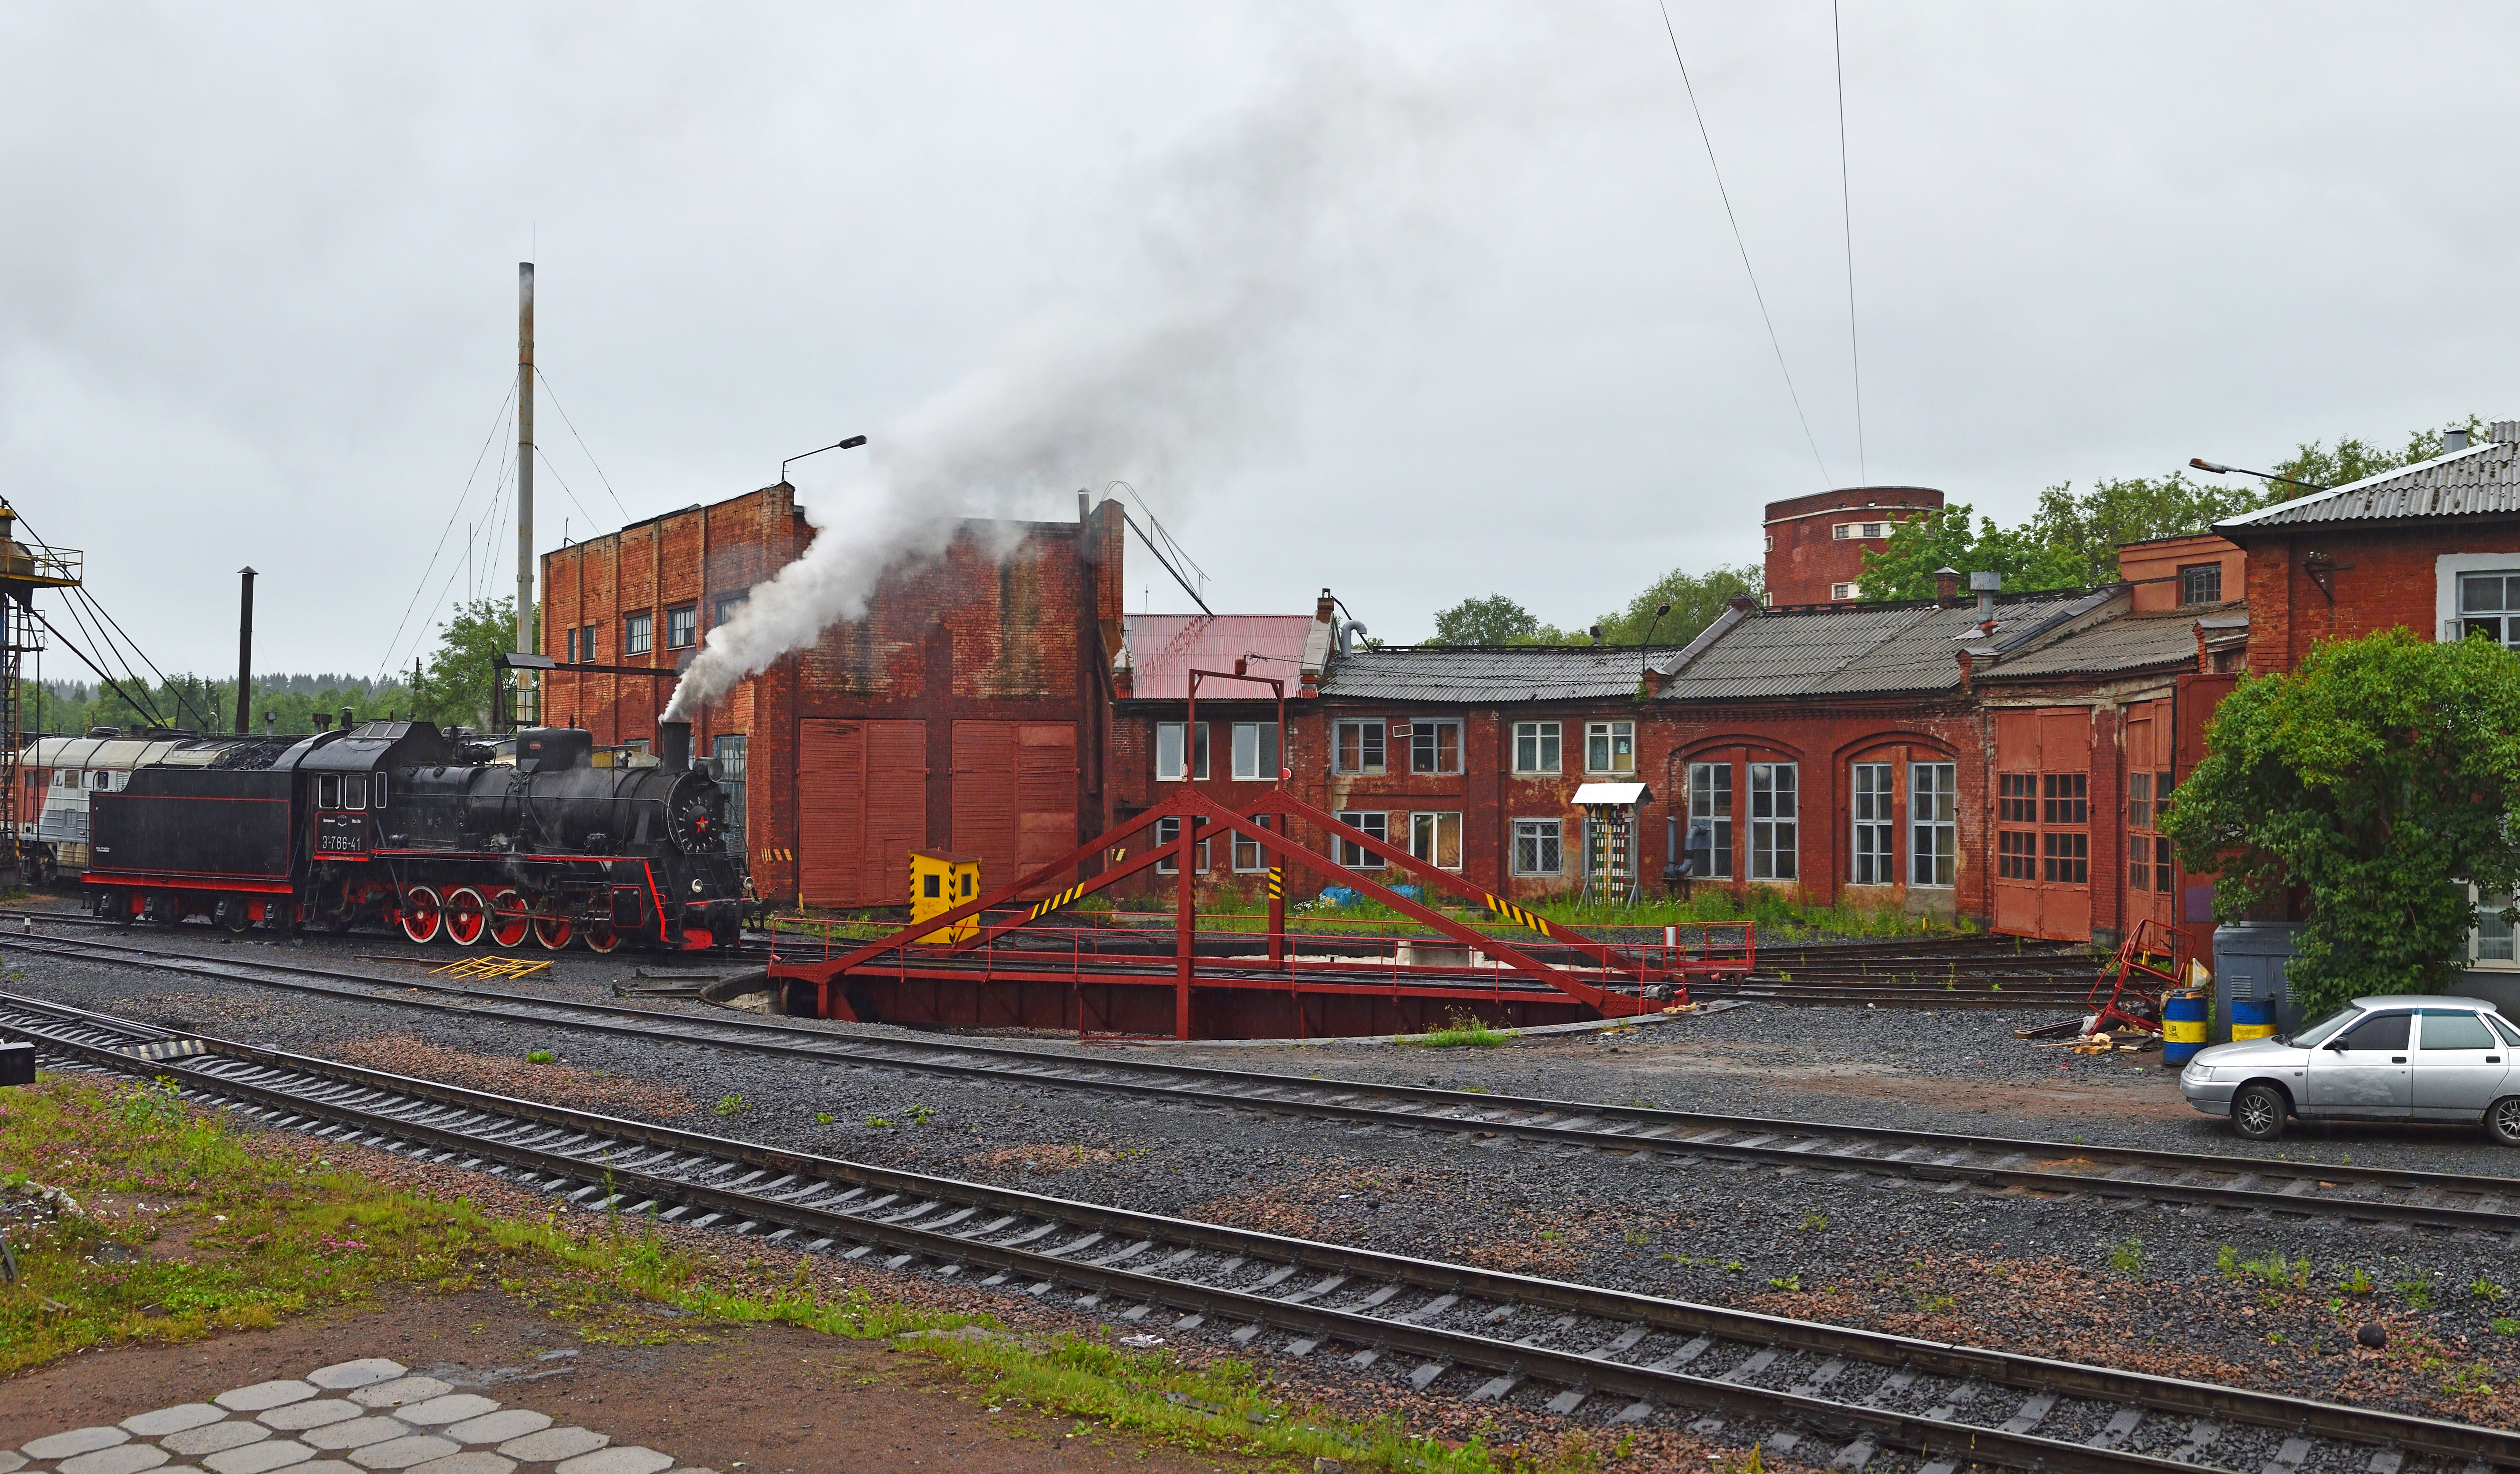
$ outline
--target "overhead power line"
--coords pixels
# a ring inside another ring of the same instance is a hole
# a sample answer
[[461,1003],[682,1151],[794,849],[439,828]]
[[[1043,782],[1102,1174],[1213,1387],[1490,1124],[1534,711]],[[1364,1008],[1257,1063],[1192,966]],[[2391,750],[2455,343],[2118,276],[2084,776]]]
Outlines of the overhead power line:
[[452,509],[429,561],[417,581],[414,594],[397,625],[385,657],[379,669],[381,680],[384,671],[394,667],[403,632],[426,588],[427,580],[443,552],[452,527],[467,504],[481,464],[485,461],[490,445],[496,442],[514,397],[515,389],[513,381],[494,416],[491,427],[456,504]]
[[1690,104],[1732,234],[1782,376],[1811,450],[1826,483],[1833,483],[1791,377],[1779,339],[1751,264],[1744,238],[1729,197],[1712,145],[1710,134],[1687,68],[1668,11],[1667,0],[1658,0],[1666,29]]
[[[592,466],[596,469],[608,492],[613,499],[625,524],[631,520],[624,506],[598,463],[566,413],[564,408],[558,399],[556,389],[552,389],[553,407],[561,413],[564,425],[568,428]],[[538,364],[534,369],[534,374],[537,380],[542,382],[547,389],[551,389],[547,376]],[[594,523],[594,518],[590,515],[590,522]],[[555,469],[554,474],[559,474]],[[581,513],[585,510],[581,507]]]
[[1838,0],[1832,0],[1832,32],[1835,57],[1838,118],[1841,152],[1841,193],[1848,290],[1850,345],[1859,449],[1859,482],[1869,485],[1868,463],[1866,448],[1861,387],[1860,342],[1858,337],[1855,273],[1852,249],[1850,171],[1848,161],[1842,37]]

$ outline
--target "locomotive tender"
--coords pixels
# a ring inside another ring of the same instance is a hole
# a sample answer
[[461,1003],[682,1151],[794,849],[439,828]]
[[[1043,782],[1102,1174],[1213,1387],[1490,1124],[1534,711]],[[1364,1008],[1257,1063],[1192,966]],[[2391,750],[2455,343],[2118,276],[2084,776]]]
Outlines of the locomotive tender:
[[516,736],[514,763],[452,731],[417,723],[374,720],[356,728],[234,745],[205,767],[137,767],[124,787],[92,795],[92,862],[83,881],[98,916],[173,922],[200,914],[238,933],[259,924],[345,931],[362,924],[398,926],[411,941],[520,947],[528,937],[555,952],[578,941],[600,953],[627,942],[675,950],[734,944],[752,902],[743,862],[723,840],[727,796],[704,767],[691,764],[689,724],[659,724],[659,761],[651,766],[599,766],[590,733],[575,729],[526,729]]

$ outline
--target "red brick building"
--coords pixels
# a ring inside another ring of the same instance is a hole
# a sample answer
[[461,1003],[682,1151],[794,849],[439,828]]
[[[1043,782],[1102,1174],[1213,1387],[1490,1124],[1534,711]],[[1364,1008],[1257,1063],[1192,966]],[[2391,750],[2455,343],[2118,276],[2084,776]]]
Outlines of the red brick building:
[[1863,487],[1842,489],[1767,504],[1764,522],[1766,602],[1781,606],[1850,601],[1859,598],[1864,554],[1881,552],[1899,521],[1944,506],[1942,491],[1919,487]]
[[[1701,883],[1979,922],[2030,935],[2109,939],[2142,916],[2191,917],[2210,903],[2170,861],[2154,824],[2159,798],[2201,754],[2201,732],[2248,626],[2229,603],[2138,615],[2133,587],[2100,590],[2001,597],[1988,616],[1957,601],[1764,608],[1744,599],[1686,648],[1434,648],[1336,649],[1327,604],[1315,621],[1282,620],[1286,644],[1301,630],[1324,654],[1314,699],[1290,701],[1284,761],[1297,795],[1496,894],[1528,898],[1577,890],[1601,861],[1574,793],[1585,782],[1643,782],[1626,869],[1656,892],[1665,863],[1686,855]],[[1276,764],[1223,760],[1276,714],[1259,703],[1201,700],[1198,734],[1184,735],[1180,685],[1141,680],[1121,705],[1114,773],[1122,813],[1141,811],[1185,781],[1237,807],[1265,788]],[[1205,886],[1252,888],[1269,858],[1247,845],[1198,860]],[[1192,620],[1218,637],[1204,658],[1227,662],[1249,636]],[[1372,859],[1298,833],[1293,842],[1368,871]],[[1133,638],[1184,639],[1187,626],[1132,620]],[[1210,764],[1185,771],[1203,744]]]
[[[757,889],[766,897],[825,908],[906,905],[910,850],[938,847],[977,856],[992,878],[1063,854],[1105,827],[1112,655],[1119,646],[1121,515],[1108,502],[1071,523],[968,524],[942,555],[892,568],[876,589],[864,618],[837,624],[697,715],[694,745],[741,794],[736,813]],[[758,585],[803,553],[817,534],[784,483],[709,506],[689,508],[547,554],[542,560],[545,652],[562,664],[545,678],[544,720],[589,728],[599,743],[647,744],[677,670]],[[652,667],[655,678],[570,671],[582,664]]]

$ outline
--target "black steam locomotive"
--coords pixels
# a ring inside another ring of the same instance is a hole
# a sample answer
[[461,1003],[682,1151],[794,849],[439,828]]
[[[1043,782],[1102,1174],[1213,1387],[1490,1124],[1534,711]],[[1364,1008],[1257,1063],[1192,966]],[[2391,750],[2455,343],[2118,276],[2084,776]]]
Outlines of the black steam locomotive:
[[691,950],[735,942],[751,904],[743,860],[724,843],[727,796],[704,767],[691,763],[689,724],[660,723],[656,764],[613,767],[582,729],[526,729],[515,738],[512,760],[494,747],[426,724],[373,721],[352,729],[227,746],[203,765],[138,767],[123,789],[94,795],[92,866],[83,881],[98,916],[170,922],[201,915],[229,929],[317,927],[338,933],[363,924],[398,926],[413,941],[562,949],[577,941],[600,953],[623,944]]

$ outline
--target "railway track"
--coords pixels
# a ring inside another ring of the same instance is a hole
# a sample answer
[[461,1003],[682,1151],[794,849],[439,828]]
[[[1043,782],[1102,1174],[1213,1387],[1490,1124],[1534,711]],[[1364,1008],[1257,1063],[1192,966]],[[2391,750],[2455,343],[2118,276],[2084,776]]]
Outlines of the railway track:
[[1223,1227],[846,1161],[592,1114],[164,1029],[12,994],[0,994],[0,1034],[29,1040],[56,1064],[175,1079],[186,1096],[266,1124],[491,1173],[592,1211],[651,1215],[1070,1306],[1117,1325],[1165,1326],[1290,1356],[1320,1358],[1392,1385],[1622,1422],[1689,1419],[1692,1430],[1830,1467],[1951,1474],[1964,1464],[2050,1471],[2170,1470],[2205,1466],[2281,1474],[2474,1474],[2520,1466],[2520,1433],[1911,1338]]
[[2182,1205],[2234,1212],[2392,1223],[2500,1236],[2520,1235],[2520,1179],[2312,1163],[1858,1125],[1734,1116],[1263,1073],[1142,1057],[1096,1057],[958,1039],[906,1039],[720,1012],[697,1014],[550,998],[425,980],[394,980],[278,962],[242,963],[96,942],[18,936],[6,944],[23,952],[109,962],[422,1010],[863,1068],[1137,1098],[1197,1110],[1240,1110],[1306,1119],[1367,1133],[1442,1133],[1510,1139],[1558,1149],[1653,1153],[1683,1167],[1699,1162],[1737,1164],[1842,1183],[1914,1182],[1938,1188]]

